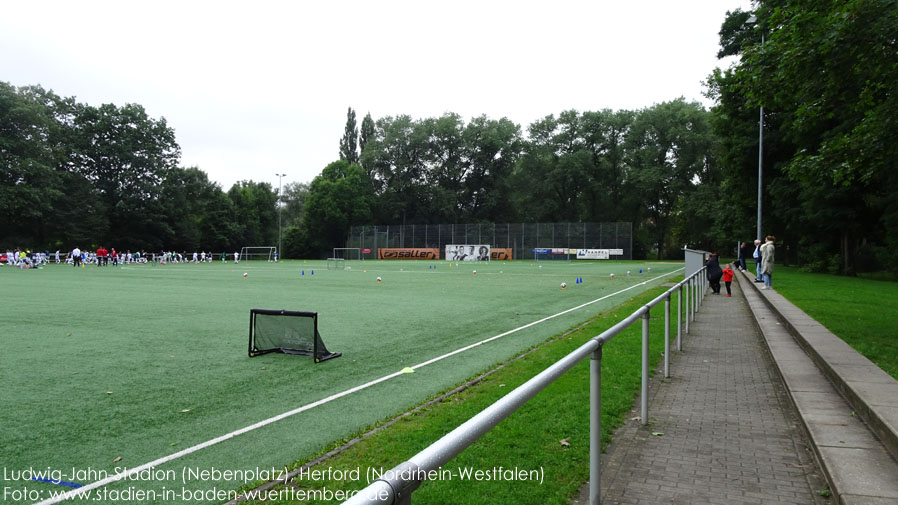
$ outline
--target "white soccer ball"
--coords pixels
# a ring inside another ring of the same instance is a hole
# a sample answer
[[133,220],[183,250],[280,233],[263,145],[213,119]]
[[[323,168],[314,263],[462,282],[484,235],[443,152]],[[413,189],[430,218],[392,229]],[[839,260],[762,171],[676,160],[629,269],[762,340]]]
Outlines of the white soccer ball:
[[562,282],[560,286],[561,286],[562,289],[565,289],[567,285],[566,286],[566,282]]
[[475,270],[473,270],[473,275],[476,275],[477,273],[477,271]]
[[245,277],[248,275],[245,271],[243,274],[244,278]]
[[614,278],[614,274],[612,272],[610,275],[611,280],[612,279]]
[[383,280],[382,279],[381,277],[377,277],[376,281],[379,283]]

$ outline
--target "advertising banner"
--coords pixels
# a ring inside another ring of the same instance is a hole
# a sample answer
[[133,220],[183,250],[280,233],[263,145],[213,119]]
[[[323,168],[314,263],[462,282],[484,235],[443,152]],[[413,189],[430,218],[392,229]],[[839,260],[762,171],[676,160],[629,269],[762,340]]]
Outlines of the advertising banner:
[[492,261],[500,260],[501,261],[508,260],[512,260],[512,248],[492,248],[490,252],[490,257]]
[[541,254],[549,254],[553,251],[549,248],[533,248],[532,251],[534,255]]
[[614,256],[621,256],[624,254],[623,249],[610,249],[609,251],[609,255]]
[[378,259],[423,260],[435,260],[439,259],[439,248],[378,248]]
[[609,249],[577,249],[577,259],[601,260],[605,259],[609,259]]
[[491,247],[488,245],[474,245],[467,244],[463,245],[445,245],[445,259],[448,261],[488,261],[490,258],[490,251]]

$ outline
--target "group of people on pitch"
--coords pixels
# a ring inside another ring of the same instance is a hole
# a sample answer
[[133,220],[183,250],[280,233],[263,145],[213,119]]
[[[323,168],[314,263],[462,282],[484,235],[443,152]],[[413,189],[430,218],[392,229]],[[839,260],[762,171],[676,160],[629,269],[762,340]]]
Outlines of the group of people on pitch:
[[740,242],[737,261],[731,264],[726,264],[722,269],[719,263],[719,255],[717,251],[711,253],[705,264],[707,268],[706,274],[712,293],[720,295],[722,279],[725,284],[727,296],[731,296],[731,284],[735,273],[732,267],[734,266],[743,272],[747,270],[746,261],[750,253],[756,264],[756,275],[755,282],[763,282],[761,289],[772,289],[772,274],[774,265],[775,241],[775,236],[767,236],[763,244],[759,240],[755,240],[753,253],[747,242]]

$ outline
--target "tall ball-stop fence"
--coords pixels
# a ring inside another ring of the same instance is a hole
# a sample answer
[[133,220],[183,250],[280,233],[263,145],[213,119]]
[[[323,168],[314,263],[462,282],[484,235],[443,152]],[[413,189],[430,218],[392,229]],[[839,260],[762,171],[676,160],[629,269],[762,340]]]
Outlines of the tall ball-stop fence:
[[436,248],[442,251],[447,245],[460,244],[487,244],[494,248],[509,248],[514,250],[513,259],[534,259],[534,249],[620,249],[623,253],[614,259],[632,259],[633,230],[631,222],[611,222],[607,223],[499,223],[384,225],[354,226],[350,230],[345,247],[371,251],[362,255],[366,259],[376,259],[378,248]]

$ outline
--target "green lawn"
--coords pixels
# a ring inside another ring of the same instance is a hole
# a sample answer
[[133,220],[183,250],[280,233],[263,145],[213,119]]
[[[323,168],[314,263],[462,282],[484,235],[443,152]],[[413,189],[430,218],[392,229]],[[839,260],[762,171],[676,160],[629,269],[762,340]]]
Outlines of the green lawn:
[[[0,307],[0,324],[6,344],[0,360],[3,382],[0,397],[0,438],[3,442],[1,469],[11,472],[51,468],[64,480],[85,484],[155,460],[391,374],[466,346],[631,287],[627,291],[405,374],[157,466],[157,470],[278,468],[327,448],[337,441],[393,416],[646,289],[639,283],[679,268],[680,264],[617,263],[513,262],[450,267],[444,262],[368,262],[346,271],[327,271],[323,262],[259,263],[75,268],[54,265],[37,271],[0,268],[0,283],[8,297]],[[329,349],[344,356],[315,366],[310,358],[276,354],[247,358],[248,311],[250,307],[318,311],[320,331]],[[107,486],[114,491],[160,491],[174,482],[137,480]],[[243,483],[233,478],[185,483],[188,489],[234,489]],[[19,490],[27,485],[43,497],[60,486],[8,479],[4,486]],[[149,501],[118,499],[107,496],[107,501]]]
[[895,335],[898,330],[898,283],[893,282],[820,274],[804,273],[792,268],[776,266],[772,283],[776,290],[859,352],[875,363],[898,380],[898,340]]

